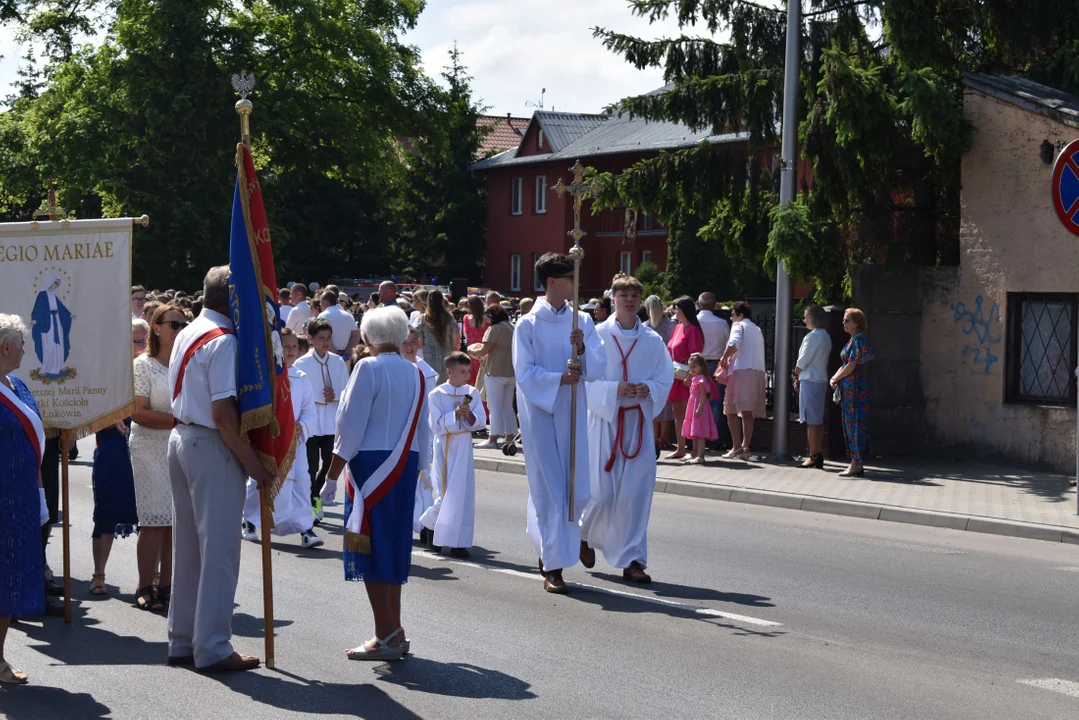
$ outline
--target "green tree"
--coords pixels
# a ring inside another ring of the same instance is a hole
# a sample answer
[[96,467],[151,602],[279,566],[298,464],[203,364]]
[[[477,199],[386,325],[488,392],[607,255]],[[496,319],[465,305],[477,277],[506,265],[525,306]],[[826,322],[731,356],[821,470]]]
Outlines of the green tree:
[[449,64],[441,74],[447,86],[434,97],[428,124],[422,136],[410,140],[407,147],[407,203],[410,219],[400,245],[401,266],[422,277],[438,276],[441,282],[460,277],[476,283],[481,282],[486,233],[486,196],[484,180],[469,169],[475,163],[483,140],[483,134],[476,122],[484,109],[473,98],[470,78],[456,44],[449,52]]
[[[329,0],[315,4],[289,0],[131,0],[73,3],[40,0],[22,3],[28,35],[46,44],[49,59],[42,73],[47,86],[36,96],[20,97],[0,119],[0,133],[6,140],[7,166],[0,169],[0,199],[10,208],[43,186],[43,178],[58,177],[63,203],[83,217],[150,214],[151,228],[135,233],[134,278],[155,286],[195,286],[209,266],[227,261],[235,149],[239,134],[229,77],[243,68],[257,75],[252,140],[279,260],[278,273],[282,279],[315,279],[388,269],[388,247],[400,220],[403,169],[395,139],[420,124],[415,107],[431,92],[415,50],[400,42],[400,35],[414,25],[423,5],[420,0],[387,1]],[[65,47],[64,32],[108,9],[107,34],[98,46]],[[71,12],[57,18],[52,15],[60,5]]]
[[[814,283],[820,299],[833,299],[845,292],[850,264],[858,262],[952,263],[957,261],[960,159],[972,132],[962,119],[962,75],[966,72],[1022,73],[1059,88],[1079,90],[1079,5],[1069,0],[1039,0],[1027,3],[970,3],[963,0],[809,0],[801,29],[800,148],[813,180],[812,188],[801,186],[802,199],[790,208],[778,211],[774,161],[781,116],[786,10],[744,0],[631,0],[631,11],[653,22],[675,16],[683,33],[676,37],[650,41],[600,28],[593,30],[606,46],[638,68],[663,68],[667,92],[627,98],[611,109],[654,120],[681,122],[696,130],[746,133],[746,151],[703,146],[648,159],[606,182],[613,190],[606,203],[629,202],[682,230],[671,235],[669,285],[699,287],[709,259],[722,248],[738,276],[747,267],[774,273],[776,259],[785,260],[801,280]],[[693,215],[702,219],[698,232],[680,224]],[[700,26],[709,36],[692,33]]]

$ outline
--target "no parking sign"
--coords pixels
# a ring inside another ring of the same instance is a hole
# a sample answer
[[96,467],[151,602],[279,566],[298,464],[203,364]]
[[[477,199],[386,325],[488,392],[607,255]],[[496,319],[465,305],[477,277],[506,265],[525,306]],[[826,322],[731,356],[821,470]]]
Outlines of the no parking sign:
[[1079,235],[1079,139],[1067,145],[1060,153],[1054,166],[1051,188],[1054,207],[1061,221],[1068,230],[1074,234]]

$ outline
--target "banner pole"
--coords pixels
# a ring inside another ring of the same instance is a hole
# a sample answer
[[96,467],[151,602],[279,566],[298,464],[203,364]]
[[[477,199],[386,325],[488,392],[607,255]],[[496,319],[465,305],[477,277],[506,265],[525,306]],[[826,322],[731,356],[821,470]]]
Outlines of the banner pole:
[[[264,651],[266,667],[272,670],[275,666],[274,647],[274,627],[271,540],[272,516],[270,512],[270,502],[267,488],[263,487],[259,489],[261,533],[264,609]],[[250,116],[253,110],[253,105],[247,97],[254,85],[254,77],[241,74],[233,77],[233,87],[240,95],[240,100],[235,103],[236,112],[240,115],[241,125],[241,141],[245,146],[251,147]],[[238,168],[238,172],[243,172],[242,168]]]
[[64,622],[70,624],[72,620],[71,599],[70,535],[69,473],[69,450],[68,443],[73,437],[70,431],[61,431],[59,441],[61,461],[62,529],[64,592]]

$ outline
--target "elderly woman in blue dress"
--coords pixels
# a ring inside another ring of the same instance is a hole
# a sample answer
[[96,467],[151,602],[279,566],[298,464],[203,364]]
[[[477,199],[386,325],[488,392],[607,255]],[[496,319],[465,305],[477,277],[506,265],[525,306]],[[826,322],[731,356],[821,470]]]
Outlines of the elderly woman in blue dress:
[[809,449],[808,455],[800,467],[822,469],[824,465],[823,447],[824,431],[824,417],[829,387],[828,362],[831,354],[832,342],[829,333],[822,327],[825,317],[823,308],[817,304],[811,304],[804,310],[804,322],[810,331],[802,341],[794,370],[795,388],[799,398],[799,420],[806,425]]
[[399,349],[410,333],[405,313],[391,305],[365,312],[360,332],[369,356],[356,363],[338,409],[334,453],[327,477],[335,483],[347,465],[349,470],[345,509],[344,567],[346,580],[364,582],[375,620],[375,637],[346,653],[352,660],[397,660],[407,654],[410,645],[401,623],[401,586],[407,581],[411,560],[414,504],[418,470],[428,465],[431,443],[426,401],[429,390],[418,367],[400,355]]
[[44,430],[39,411],[27,386],[11,373],[20,367],[24,352],[25,325],[18,316],[0,314],[0,684],[27,684],[27,675],[12,668],[5,657],[5,641],[11,618],[36,615],[44,612],[44,599],[41,526],[48,521],[40,472],[45,441]]

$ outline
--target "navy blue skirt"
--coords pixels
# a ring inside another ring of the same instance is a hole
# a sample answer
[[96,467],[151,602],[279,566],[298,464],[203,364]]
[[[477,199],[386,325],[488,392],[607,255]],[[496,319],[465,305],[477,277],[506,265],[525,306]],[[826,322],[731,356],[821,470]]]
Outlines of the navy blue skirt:
[[[133,474],[128,447],[128,438],[113,427],[97,432],[92,475],[94,506],[93,518],[94,524],[92,536],[95,540],[103,535],[118,535],[125,538],[133,532],[138,520]],[[130,428],[130,419],[125,421]]]
[[[402,474],[388,494],[371,509],[371,554],[367,555],[347,550],[343,552],[345,577],[349,581],[363,581],[368,583],[401,585],[407,582],[410,569],[413,533],[413,520],[419,456],[417,452],[410,452]],[[361,451],[349,462],[349,469],[361,488],[369,477],[389,455],[390,451]],[[353,504],[346,494],[345,519],[349,517]]]

